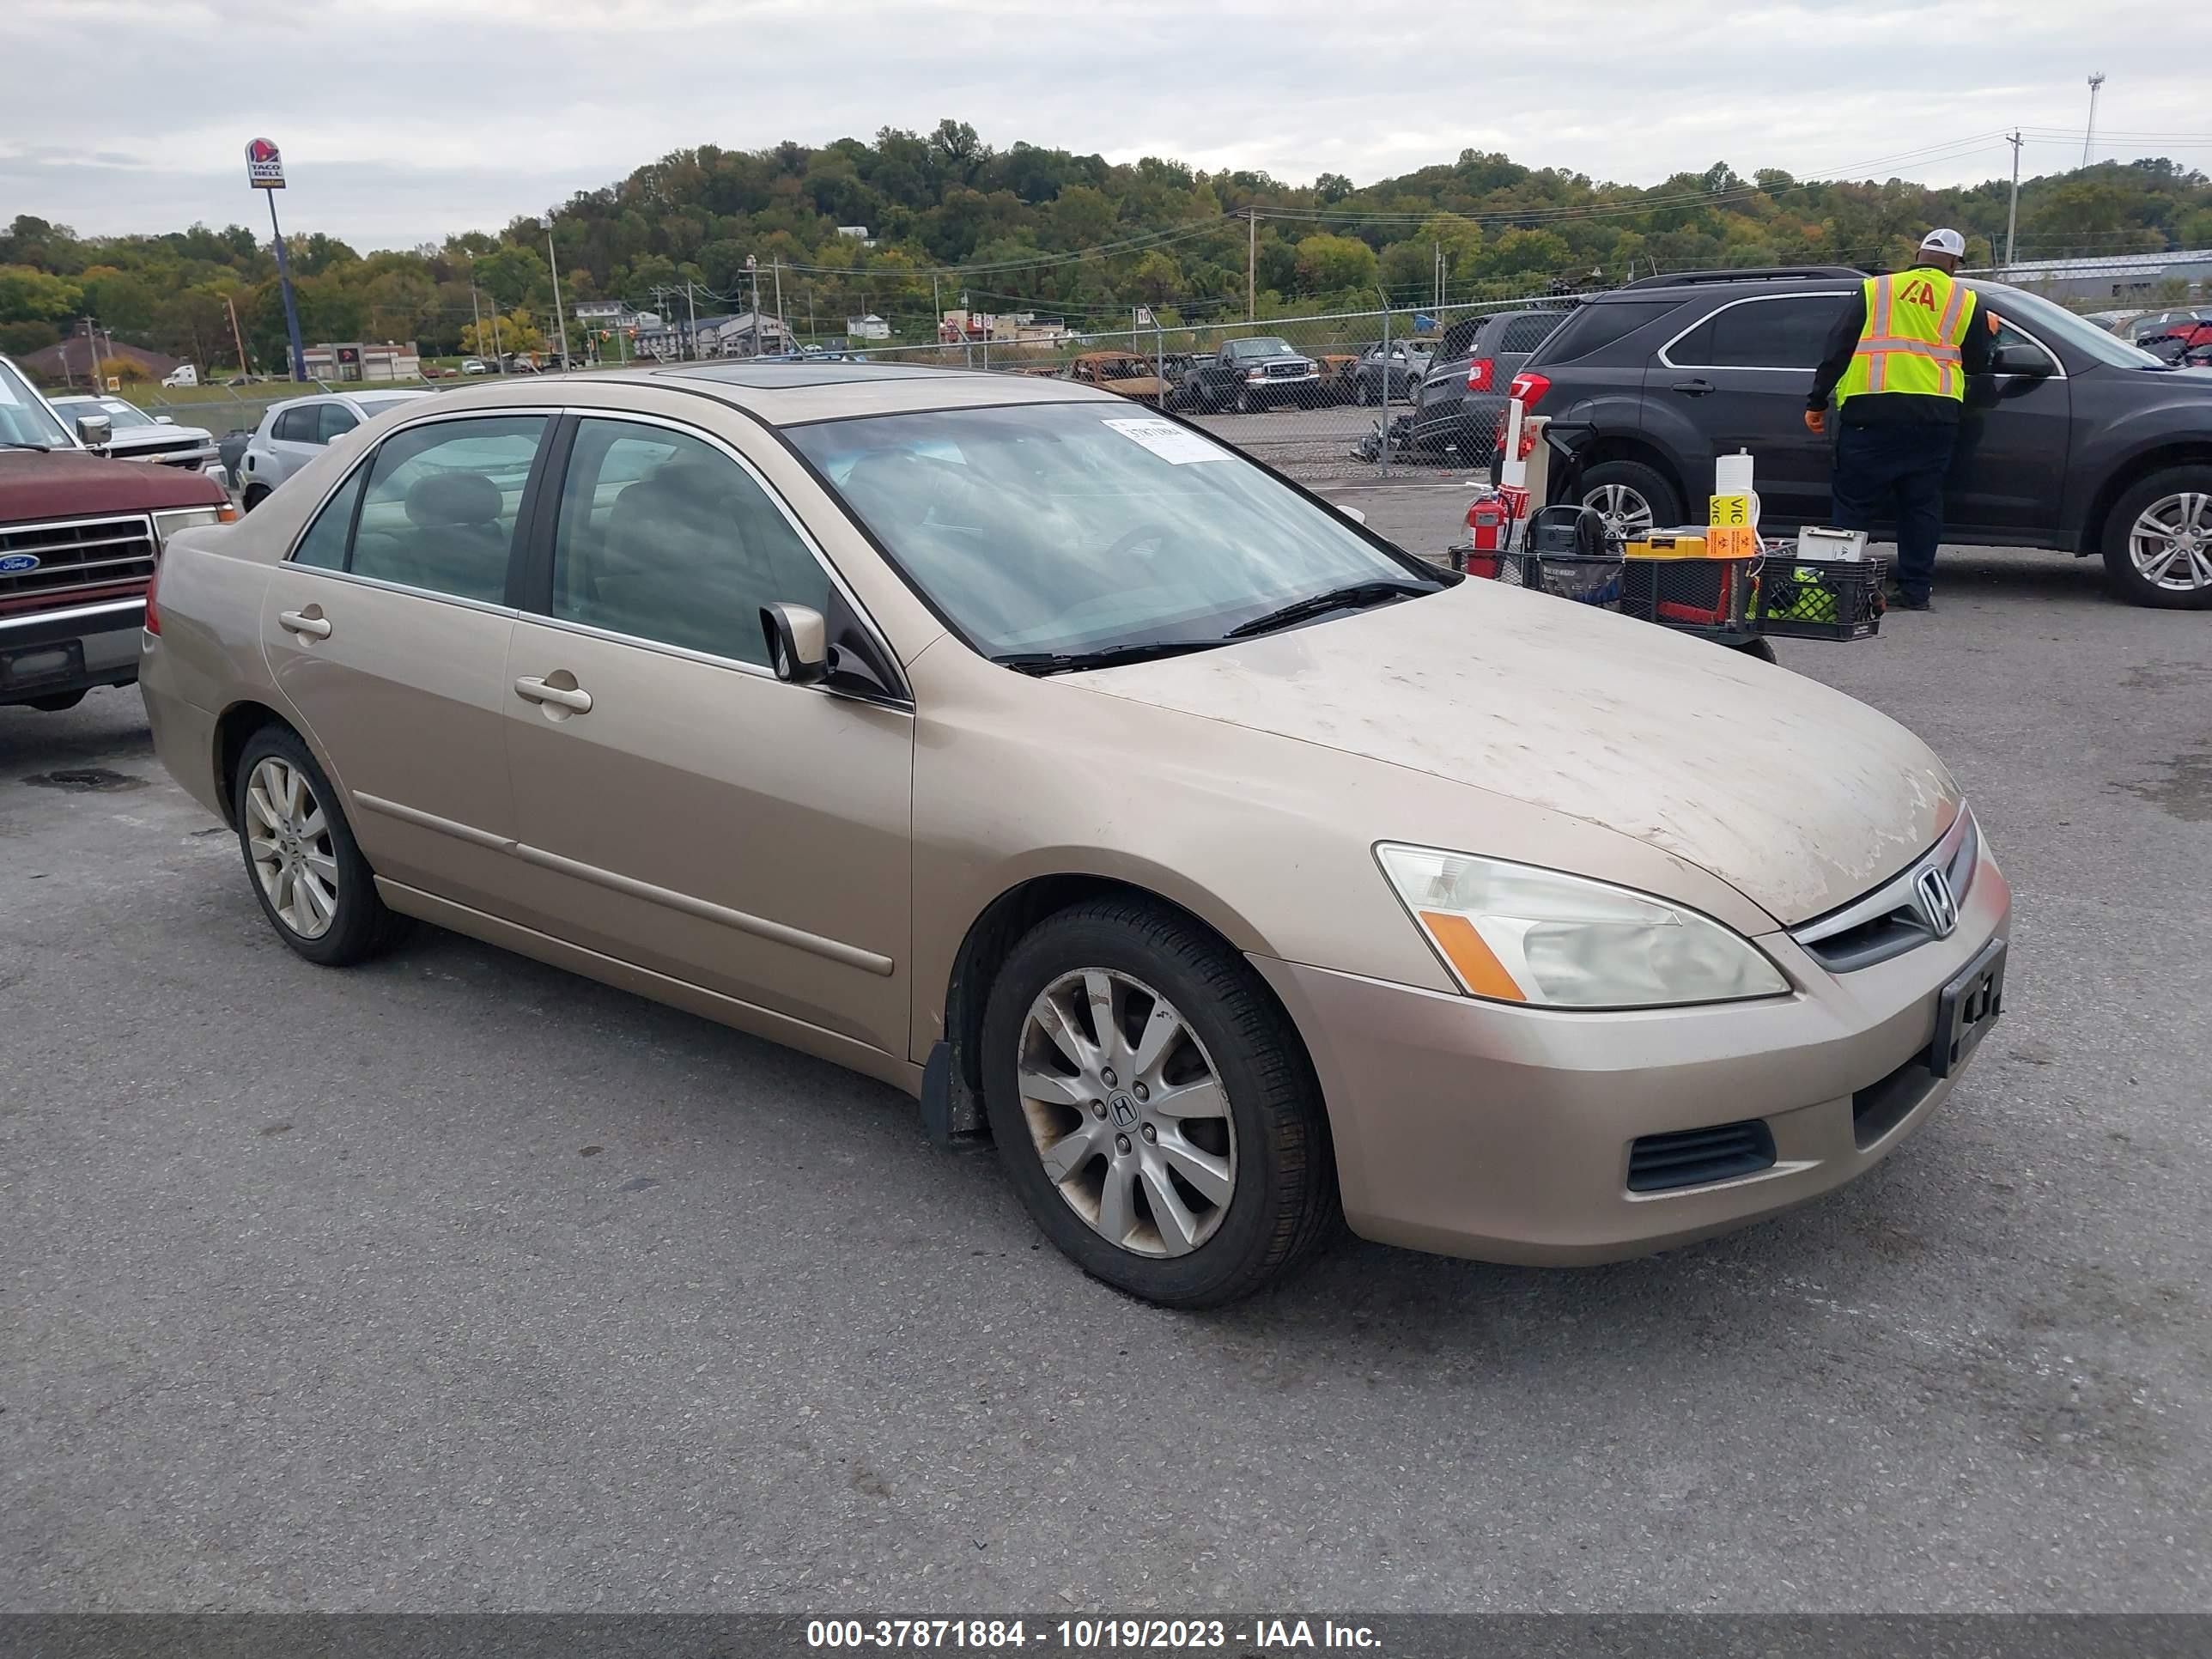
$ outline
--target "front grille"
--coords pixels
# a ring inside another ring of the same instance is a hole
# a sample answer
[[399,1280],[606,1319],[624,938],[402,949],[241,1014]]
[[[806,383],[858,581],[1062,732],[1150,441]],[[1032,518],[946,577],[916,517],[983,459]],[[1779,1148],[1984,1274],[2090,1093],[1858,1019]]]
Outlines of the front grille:
[[1639,1138],[1632,1144],[1626,1188],[1632,1192],[1649,1193],[1669,1191],[1740,1178],[1772,1167],[1777,1159],[1771,1133],[1764,1120],[1750,1121]]
[[1302,377],[1313,372],[1310,365],[1297,362],[1269,363],[1267,367],[1267,374],[1271,378],[1286,379]]
[[[1912,899],[1912,881],[1926,866],[1917,860],[1908,870],[1839,912],[1831,913],[1837,921],[1855,915],[1857,919],[1840,928],[1825,917],[1800,929],[1796,937],[1807,953],[1833,974],[1869,967],[1929,942],[1934,936]],[[1953,846],[1936,849],[1954,901],[1962,906],[1970,890],[1978,854],[1978,828],[1970,813],[1962,811]]]
[[[23,526],[0,526],[0,609],[20,608],[15,602],[88,590],[146,583],[155,572],[155,544],[149,520],[142,514],[76,520]],[[12,569],[15,561],[25,556],[38,561],[30,569]]]

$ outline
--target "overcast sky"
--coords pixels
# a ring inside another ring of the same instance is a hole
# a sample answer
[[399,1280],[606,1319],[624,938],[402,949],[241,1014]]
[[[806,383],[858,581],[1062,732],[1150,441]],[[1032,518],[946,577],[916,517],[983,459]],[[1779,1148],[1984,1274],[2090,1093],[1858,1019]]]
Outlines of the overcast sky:
[[1127,161],[1157,154],[1209,169],[1251,167],[1297,184],[1336,171],[1362,185],[1475,149],[1644,185],[1719,161],[1813,176],[1904,176],[1940,184],[2003,176],[2011,162],[2001,129],[2031,128],[2026,174],[2078,164],[2091,68],[2112,72],[2099,108],[2100,156],[2161,154],[2212,170],[2212,123],[2200,52],[2146,47],[2189,33],[2172,0],[1945,0],[1944,4],[1555,0],[1512,6],[1351,6],[1340,0],[1172,0],[1078,7],[1013,0],[6,0],[0,54],[0,219],[28,211],[90,234],[263,222],[266,209],[244,180],[243,144],[263,135],[281,144],[290,181],[279,203],[289,231],[325,230],[360,247],[406,246],[542,210],[677,149],[708,143],[739,149],[967,119],[994,148],[1021,140]]

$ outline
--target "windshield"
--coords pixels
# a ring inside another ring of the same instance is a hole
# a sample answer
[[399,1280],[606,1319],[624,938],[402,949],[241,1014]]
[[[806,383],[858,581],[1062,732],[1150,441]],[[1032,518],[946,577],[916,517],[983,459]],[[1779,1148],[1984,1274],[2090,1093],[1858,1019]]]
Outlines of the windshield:
[[1293,355],[1292,349],[1285,340],[1273,337],[1263,337],[1235,341],[1228,344],[1227,350],[1231,360]]
[[109,418],[112,429],[118,430],[131,427],[150,427],[159,423],[135,406],[119,398],[65,398],[53,400],[53,406],[64,420],[72,422],[81,416],[99,415]]
[[76,447],[75,441],[10,363],[0,360],[0,443],[28,444],[52,447]]
[[2086,319],[2034,294],[2004,285],[1973,283],[1969,285],[1991,305],[2001,317],[2012,320],[2047,342],[2063,342],[2097,362],[2117,367],[2162,368],[2166,366],[2156,356],[2118,338]]
[[1364,581],[1418,581],[1425,568],[1395,556],[1233,452],[1176,422],[1079,403],[904,414],[787,428],[786,435],[811,459],[927,597],[987,654],[1076,653],[1170,641],[1218,640],[1231,629],[1299,599]]

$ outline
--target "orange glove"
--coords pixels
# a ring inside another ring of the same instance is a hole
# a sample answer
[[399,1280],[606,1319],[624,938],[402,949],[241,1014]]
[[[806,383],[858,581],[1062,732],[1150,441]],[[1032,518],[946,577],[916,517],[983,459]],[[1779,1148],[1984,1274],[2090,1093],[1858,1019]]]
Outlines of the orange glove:
[[1804,414],[1804,423],[1808,432],[1816,436],[1824,435],[1826,428],[1826,416],[1825,411],[1808,410]]

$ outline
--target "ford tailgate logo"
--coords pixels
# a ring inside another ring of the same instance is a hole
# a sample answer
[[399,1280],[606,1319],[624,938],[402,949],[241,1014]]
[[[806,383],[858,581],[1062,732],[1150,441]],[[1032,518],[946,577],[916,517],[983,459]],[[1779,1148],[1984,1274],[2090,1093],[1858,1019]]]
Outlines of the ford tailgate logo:
[[37,556],[19,553],[0,556],[0,574],[15,574],[26,573],[38,568],[41,562]]

